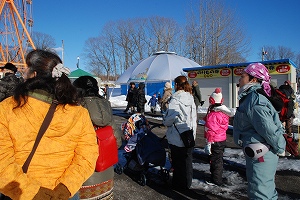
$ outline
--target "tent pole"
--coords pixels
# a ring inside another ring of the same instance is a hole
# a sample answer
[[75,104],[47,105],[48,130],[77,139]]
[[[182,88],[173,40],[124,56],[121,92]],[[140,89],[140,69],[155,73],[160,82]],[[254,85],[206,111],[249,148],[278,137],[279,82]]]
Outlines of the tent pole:
[[114,86],[111,91],[109,95],[109,99],[110,99],[115,88],[115,86]]

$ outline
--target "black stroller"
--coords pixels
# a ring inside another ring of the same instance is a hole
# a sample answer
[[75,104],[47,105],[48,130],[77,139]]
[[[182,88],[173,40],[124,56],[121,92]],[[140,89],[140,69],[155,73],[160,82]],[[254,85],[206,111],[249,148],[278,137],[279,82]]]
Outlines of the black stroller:
[[124,134],[127,141],[127,145],[124,148],[126,152],[124,156],[126,159],[126,163],[123,170],[128,172],[134,175],[138,183],[143,186],[147,184],[147,176],[149,168],[160,167],[158,174],[163,181],[167,181],[169,178],[169,170],[164,168],[166,161],[166,153],[164,148],[162,144],[162,140],[156,135],[151,130],[157,126],[150,127],[147,120],[144,115],[138,113],[132,115],[127,122],[122,125],[122,129]]

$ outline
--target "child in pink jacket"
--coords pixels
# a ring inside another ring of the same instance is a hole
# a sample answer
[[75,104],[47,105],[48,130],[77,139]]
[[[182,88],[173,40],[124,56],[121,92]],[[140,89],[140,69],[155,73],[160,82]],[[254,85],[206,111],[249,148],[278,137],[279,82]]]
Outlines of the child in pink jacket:
[[221,90],[220,88],[216,88],[214,92],[211,95],[209,99],[210,106],[209,107],[206,115],[204,118],[205,123],[204,136],[206,138],[206,142],[205,153],[209,154],[210,164],[211,180],[206,183],[220,186],[223,185],[222,177],[223,171],[223,157],[224,149],[226,145],[226,132],[228,128],[229,122],[229,118],[233,115],[229,109],[223,104],[223,100]]

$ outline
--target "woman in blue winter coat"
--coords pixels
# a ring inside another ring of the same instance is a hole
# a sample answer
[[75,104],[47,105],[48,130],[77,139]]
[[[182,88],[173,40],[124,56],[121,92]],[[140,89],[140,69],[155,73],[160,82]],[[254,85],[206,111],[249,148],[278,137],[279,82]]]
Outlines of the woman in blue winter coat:
[[252,63],[245,68],[239,80],[239,86],[240,88],[238,94],[239,104],[234,119],[233,134],[235,143],[243,147],[246,160],[246,172],[248,184],[248,195],[249,199],[277,199],[277,192],[275,188],[275,175],[278,162],[278,155],[283,155],[285,151],[285,140],[283,136],[284,130],[278,114],[269,100],[271,96],[270,76],[269,75],[268,70],[262,63]]
[[173,189],[178,190],[185,190],[189,189],[192,183],[193,172],[192,163],[192,157],[193,147],[188,148],[184,146],[184,144],[179,134],[190,129],[193,129],[194,138],[196,138],[196,133],[197,125],[196,121],[197,117],[196,108],[192,94],[192,89],[185,76],[179,76],[174,80],[175,84],[175,93],[171,96],[168,108],[164,117],[163,118],[163,124],[168,127],[166,135],[171,152],[172,168],[174,169],[173,173],[172,184]]

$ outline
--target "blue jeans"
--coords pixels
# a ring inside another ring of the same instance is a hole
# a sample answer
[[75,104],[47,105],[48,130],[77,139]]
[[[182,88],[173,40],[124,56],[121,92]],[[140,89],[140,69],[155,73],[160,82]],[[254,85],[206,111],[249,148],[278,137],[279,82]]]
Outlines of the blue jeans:
[[80,200],[79,192],[77,192],[73,197],[68,200]]

